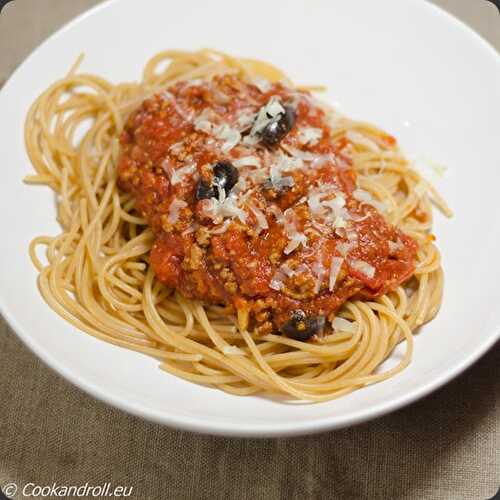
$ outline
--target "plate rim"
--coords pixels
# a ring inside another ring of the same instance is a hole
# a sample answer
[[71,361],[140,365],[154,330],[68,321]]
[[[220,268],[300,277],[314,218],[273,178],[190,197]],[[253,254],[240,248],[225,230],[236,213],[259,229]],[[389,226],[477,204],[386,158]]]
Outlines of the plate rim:
[[[34,342],[31,335],[19,324],[17,318],[9,311],[2,295],[0,295],[0,312],[11,329],[26,347],[49,368],[74,386],[101,402],[143,419],[175,429],[197,433],[231,437],[265,438],[309,435],[354,426],[390,413],[409,405],[435,391],[454,379],[478,361],[500,338],[500,326],[490,331],[485,339],[461,361],[427,383],[399,397],[347,415],[320,417],[302,422],[283,423],[278,427],[273,423],[257,423],[250,426],[229,421],[215,420],[204,421],[202,417],[194,417],[169,411],[166,414],[150,408],[145,408],[129,399],[118,396],[86,379],[85,376],[72,371],[68,366],[61,365],[52,355]],[[116,3],[121,0],[106,0],[81,13],[64,24],[35,47],[11,74],[0,90],[0,96],[10,87],[11,83],[23,69],[47,44],[87,18]],[[415,4],[433,11],[433,15],[437,15],[454,24],[496,59],[496,64],[500,65],[500,52],[487,40],[462,20],[429,0],[410,0]]]

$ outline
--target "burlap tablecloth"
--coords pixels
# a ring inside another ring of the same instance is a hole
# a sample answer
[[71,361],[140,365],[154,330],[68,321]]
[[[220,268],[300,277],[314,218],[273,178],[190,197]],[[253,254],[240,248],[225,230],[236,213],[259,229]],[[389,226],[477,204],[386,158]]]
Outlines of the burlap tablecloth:
[[[69,384],[45,366],[21,344],[9,327],[0,318],[0,487],[15,482],[20,489],[29,482],[38,485],[101,485],[106,482],[133,488],[131,499],[275,499],[333,498],[344,499],[488,499],[500,488],[500,350],[498,345],[465,374],[424,400],[388,416],[354,428],[304,438],[253,440],[216,438],[180,432],[146,422],[100,403]],[[0,18],[0,86],[33,47],[63,23],[99,0],[17,0],[6,7]],[[441,4],[469,23],[500,48],[500,24],[495,8],[484,0],[438,0]]]

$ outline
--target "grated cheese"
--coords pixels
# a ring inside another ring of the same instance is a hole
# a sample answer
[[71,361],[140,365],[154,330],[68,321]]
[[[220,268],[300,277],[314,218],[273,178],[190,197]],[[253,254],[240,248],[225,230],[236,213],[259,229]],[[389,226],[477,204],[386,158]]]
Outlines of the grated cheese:
[[227,231],[228,228],[231,223],[231,220],[229,219],[225,219],[222,225],[211,231],[211,233],[217,235],[222,234]]
[[305,234],[297,232],[292,237],[291,235],[290,240],[287,246],[285,247],[284,252],[287,255],[296,250],[301,244],[303,247],[307,247],[307,237]]
[[270,168],[270,180],[272,185],[275,189],[279,190],[285,187],[291,187],[295,184],[293,177],[289,176],[282,177],[281,172],[278,165],[272,165]]
[[226,141],[222,144],[221,149],[223,153],[227,153],[239,143],[241,139],[241,133],[236,129],[232,128],[227,124],[223,124],[214,128],[213,132],[216,138]]
[[195,130],[202,131],[208,134],[212,132],[214,125],[209,119],[212,115],[211,110],[207,108],[197,117],[194,121]]
[[310,212],[314,214],[321,214],[323,211],[323,207],[321,203],[321,198],[326,195],[322,193],[314,193],[309,195],[307,201]]
[[403,244],[399,238],[397,241],[398,242],[388,241],[389,249],[389,250],[391,253],[395,253],[404,248]]
[[346,233],[348,240],[351,243],[356,244],[358,240],[358,235],[355,229],[353,228],[347,228]]
[[337,193],[335,198],[331,200],[323,201],[322,204],[325,207],[329,208],[331,211],[331,215],[332,217],[341,219],[345,221],[353,219],[345,207],[346,203],[345,197],[341,193]]
[[323,134],[323,130],[319,128],[309,127],[304,127],[299,130],[298,137],[299,143],[303,145],[308,145],[313,146],[318,143],[318,141],[322,138]]
[[279,268],[278,270],[274,275],[271,280],[269,287],[277,291],[280,291],[285,286],[283,280],[285,277],[284,273]]
[[177,154],[181,153],[184,148],[183,142],[181,141],[176,143],[175,143],[170,146],[169,149],[172,153]]
[[320,290],[324,275],[325,275],[326,271],[320,260],[319,260],[313,264],[312,269],[313,273],[314,273],[316,278],[315,282],[314,293],[316,293],[317,294]]
[[296,274],[294,270],[288,266],[289,265],[285,263],[280,266],[280,270],[288,277],[292,277]]
[[288,255],[295,250],[301,245],[304,247],[307,247],[307,236],[302,233],[297,231],[295,221],[295,214],[292,208],[288,208],[284,213],[285,220],[284,223],[285,228],[285,232],[289,240],[288,245],[284,248],[284,253]]
[[173,170],[171,174],[170,179],[172,185],[175,185],[182,182],[186,176],[188,176],[196,171],[196,165],[192,164],[183,167],[179,169]]
[[163,99],[167,100],[171,103],[175,110],[184,120],[188,122],[192,122],[193,118],[192,115],[188,115],[178,104],[176,98],[169,92],[165,90],[160,94]]
[[353,197],[359,202],[368,204],[376,208],[379,212],[383,212],[387,211],[387,207],[385,203],[375,200],[369,192],[362,189],[357,189],[353,191]]
[[329,278],[329,290],[332,291],[334,290],[336,282],[342,266],[344,259],[339,257],[333,257],[331,260]]
[[255,77],[253,81],[253,84],[258,88],[261,93],[266,93],[270,90],[272,86],[271,82],[270,82],[264,78],[260,77]]
[[275,163],[281,171],[288,172],[303,168],[303,163],[302,159],[298,158],[294,158],[282,153],[281,153]]
[[268,211],[275,217],[277,222],[282,225],[286,224],[285,223],[285,218],[283,213],[280,208],[276,205],[271,205],[268,207]]
[[245,166],[249,166],[260,167],[261,165],[260,159],[256,156],[245,156],[247,157],[242,157],[237,159],[233,161],[233,165],[237,168],[239,168]]
[[347,221],[343,218],[339,216],[337,216],[333,224],[333,227],[337,229],[344,228],[348,227],[347,226]]
[[188,206],[186,202],[180,199],[174,198],[169,207],[168,216],[167,215],[167,220],[170,224],[174,224],[178,221],[180,212],[181,210],[182,209]]
[[243,113],[241,114],[240,114],[237,120],[237,124],[244,129],[250,126],[253,122],[256,116],[252,113]]
[[361,260],[353,260],[350,262],[350,266],[354,269],[360,272],[369,278],[373,278],[375,274],[375,268],[365,261]]
[[236,200],[233,194],[226,198],[224,189],[217,185],[219,196],[219,198],[211,198],[208,200],[202,200],[202,205],[201,212],[203,216],[209,218],[215,222],[213,223],[221,223],[224,218],[233,218],[237,217],[243,223],[245,223],[247,216],[244,210],[237,206]]
[[302,151],[286,144],[281,144],[281,147],[291,155],[295,158],[296,158],[300,159],[304,161],[313,162],[322,156],[317,154],[304,151]]
[[248,134],[244,137],[242,142],[244,145],[253,146],[257,145],[259,143],[259,139],[257,136]]
[[324,155],[319,155],[314,159],[311,162],[311,168],[319,168],[321,167],[329,162],[333,163],[337,162],[334,156],[330,154],[326,154]]
[[182,236],[184,236],[188,234],[192,233],[197,230],[198,226],[195,222],[194,224],[191,224],[186,230],[182,232]]
[[256,218],[257,222],[257,234],[259,234],[264,230],[268,229],[269,227],[267,220],[264,214],[258,207],[251,205],[249,205],[250,210],[252,211]]
[[345,243],[346,242],[342,242],[337,244],[336,248],[340,254],[344,257],[346,257],[349,252],[356,247],[355,242],[351,242]]

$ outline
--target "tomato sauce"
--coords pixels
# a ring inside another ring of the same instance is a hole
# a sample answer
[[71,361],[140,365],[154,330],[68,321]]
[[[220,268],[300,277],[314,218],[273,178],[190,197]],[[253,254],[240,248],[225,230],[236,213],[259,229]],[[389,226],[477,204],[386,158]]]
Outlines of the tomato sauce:
[[[202,300],[206,303],[230,305],[248,312],[249,327],[262,334],[278,331],[296,310],[304,311],[307,315],[332,319],[337,309],[350,297],[373,298],[392,290],[411,276],[415,270],[416,242],[386,221],[367,196],[356,184],[356,176],[344,151],[349,142],[344,136],[333,141],[327,113],[309,94],[277,84],[258,86],[226,74],[207,81],[181,82],[146,100],[129,118],[121,137],[121,153],[118,170],[120,188],[135,195],[137,211],[148,220],[156,237],[149,260],[158,280],[189,298]],[[216,178],[215,164],[225,162],[220,170],[237,177],[237,182],[227,190],[227,177]],[[262,144],[266,133],[282,133],[286,131],[276,144]],[[292,124],[283,122],[286,109]],[[393,144],[394,138],[387,136],[387,144]]]

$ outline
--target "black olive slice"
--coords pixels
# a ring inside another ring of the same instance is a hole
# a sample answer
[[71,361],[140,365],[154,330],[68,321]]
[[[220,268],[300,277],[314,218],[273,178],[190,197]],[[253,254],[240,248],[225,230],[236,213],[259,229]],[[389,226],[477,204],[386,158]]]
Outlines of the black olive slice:
[[288,134],[295,124],[296,116],[295,110],[292,107],[284,106],[285,112],[280,114],[263,129],[260,133],[261,140],[264,145],[271,147],[276,145]]
[[222,188],[226,191],[227,195],[238,181],[239,174],[237,169],[228,161],[221,161],[216,163],[213,167],[214,175],[214,183]]
[[217,196],[214,187],[211,186],[206,182],[204,180],[200,180],[197,185],[196,188],[195,196],[197,200],[208,199],[212,198]]
[[288,337],[297,340],[304,341],[309,339],[316,334],[320,333],[323,329],[325,321],[324,316],[307,316],[303,310],[298,309],[293,312],[291,317],[281,328],[281,332],[285,334]]
[[197,185],[195,195],[197,200],[208,199],[213,197],[218,198],[218,187],[223,188],[227,196],[238,181],[239,174],[237,169],[228,161],[221,161],[214,164],[213,169],[214,177],[212,186],[204,180],[200,180]]

